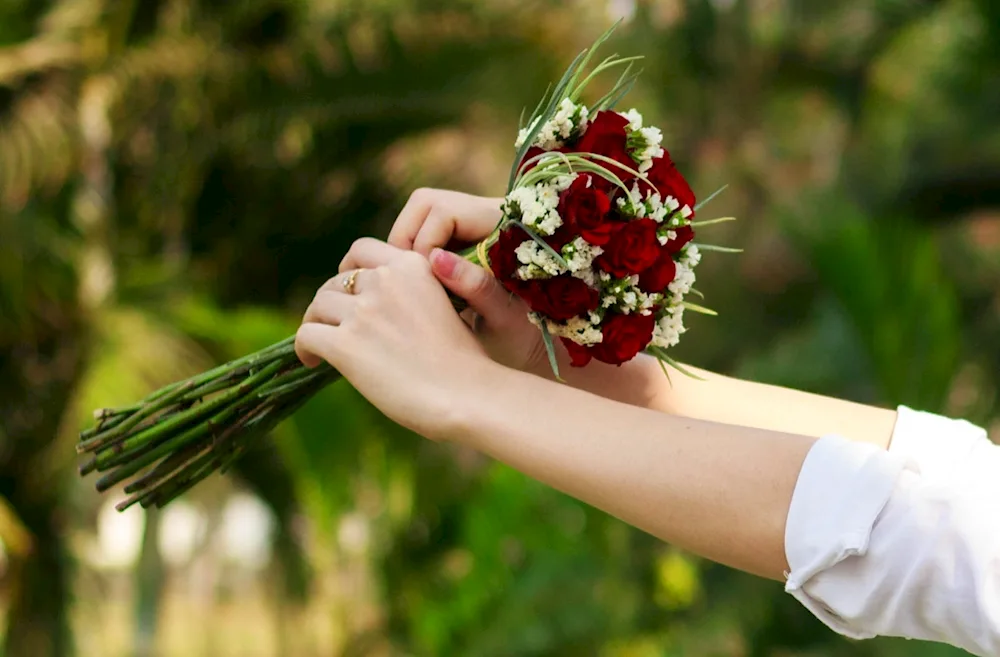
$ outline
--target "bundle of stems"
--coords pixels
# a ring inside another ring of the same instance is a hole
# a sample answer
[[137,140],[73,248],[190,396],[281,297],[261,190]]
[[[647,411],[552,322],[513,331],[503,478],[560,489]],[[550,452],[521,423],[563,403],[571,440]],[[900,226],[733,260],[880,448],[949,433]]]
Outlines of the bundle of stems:
[[[91,455],[79,468],[81,477],[96,472],[104,473],[94,485],[99,492],[104,492],[130,479],[123,488],[128,497],[115,506],[121,512],[137,503],[144,508],[164,506],[215,472],[224,471],[251,446],[255,439],[266,434],[294,413],[324,387],[340,379],[341,374],[325,363],[313,369],[305,367],[296,356],[293,336],[257,352],[157,390],[138,403],[125,407],[100,409],[94,412],[95,426],[81,432],[76,452]],[[461,252],[463,256],[479,265],[476,248]],[[452,296],[452,304],[459,313],[468,306],[463,300]]]
[[129,497],[116,506],[121,511],[137,503],[144,507],[162,507],[219,469],[224,470],[248,449],[255,437],[265,434],[293,413],[323,387],[340,378],[339,373],[328,365],[310,369],[302,365],[296,356],[292,337],[262,350],[182,381],[163,387],[133,406],[95,411],[96,426],[81,433],[77,451],[91,456],[80,468],[81,476],[96,471],[105,473],[96,483],[97,490],[103,492],[131,478],[124,488]]

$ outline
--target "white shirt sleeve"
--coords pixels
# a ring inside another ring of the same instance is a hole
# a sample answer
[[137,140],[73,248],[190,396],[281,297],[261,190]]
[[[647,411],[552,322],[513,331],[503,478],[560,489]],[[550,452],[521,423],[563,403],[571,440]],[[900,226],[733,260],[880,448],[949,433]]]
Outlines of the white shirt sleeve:
[[830,628],[853,639],[892,636],[948,643],[983,657],[1000,656],[1000,448],[989,441],[985,431],[970,424],[900,407],[889,451],[834,436],[820,438],[806,457],[793,495],[786,527],[785,544],[789,568],[786,589]]

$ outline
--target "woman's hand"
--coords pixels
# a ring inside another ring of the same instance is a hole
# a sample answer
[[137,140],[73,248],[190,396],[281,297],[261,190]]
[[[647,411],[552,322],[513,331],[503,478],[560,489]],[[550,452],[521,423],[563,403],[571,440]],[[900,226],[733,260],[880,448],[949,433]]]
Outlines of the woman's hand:
[[387,240],[389,244],[403,250],[412,250],[428,257],[434,248],[444,248],[454,243],[475,244],[486,238],[498,225],[502,217],[500,207],[503,199],[482,197],[448,190],[422,188],[414,191],[394,223]]
[[473,331],[491,358],[504,366],[545,376],[552,374],[540,330],[529,322],[527,315],[528,309],[524,302],[505,290],[487,270],[453,253],[439,249],[431,251],[430,261],[433,273],[451,292],[467,301],[473,314],[468,319]]
[[[491,234],[501,219],[500,206],[503,199],[475,196],[454,191],[424,188],[415,190],[399,215],[389,235],[388,244],[404,250],[412,250],[429,257],[435,275],[451,292],[467,301],[475,314],[468,321],[492,358],[504,366],[545,375],[550,371],[540,333],[527,319],[527,307],[520,300],[503,290],[489,272],[443,249],[450,245],[477,243]],[[343,266],[356,266],[348,257]]]
[[463,321],[459,318],[425,257],[372,239],[356,241],[342,264],[340,274],[326,283],[317,293],[296,336],[296,351],[304,365],[314,367],[324,360],[342,373],[364,396],[394,421],[434,440],[452,439],[462,426],[461,414],[475,396],[488,394],[490,372],[500,368],[492,362]]

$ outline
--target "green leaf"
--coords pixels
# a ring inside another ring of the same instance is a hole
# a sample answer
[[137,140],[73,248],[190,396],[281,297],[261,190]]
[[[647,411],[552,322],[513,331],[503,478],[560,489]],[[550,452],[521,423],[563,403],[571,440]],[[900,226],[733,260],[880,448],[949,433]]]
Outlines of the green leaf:
[[710,309],[687,301],[685,301],[681,304],[687,309],[700,313],[713,316],[717,316],[719,314],[715,311]]
[[668,384],[672,387],[672,381],[663,359],[656,355],[657,364],[658,363],[663,373],[668,380]]
[[643,71],[640,69],[626,82],[622,86],[608,101],[606,109],[613,109],[624,97],[630,93]]
[[544,320],[540,322],[540,327],[550,366],[557,381],[564,382],[560,375],[554,343]]
[[652,184],[646,175],[632,168],[625,166],[613,159],[605,156],[593,153],[579,153],[575,155],[585,158],[589,158],[608,163],[614,164],[616,169],[619,169],[628,172],[631,176],[635,177],[652,186]]
[[623,71],[613,87],[603,96],[595,102],[592,109],[595,111],[611,108],[611,100],[617,96],[621,89],[627,87],[630,89],[642,72],[641,69],[630,75],[633,67],[631,61],[624,71]]
[[736,217],[729,216],[727,217],[722,217],[714,219],[699,221],[691,222],[691,227],[699,227],[713,225],[728,222],[736,221]]
[[523,230],[537,243],[560,263],[564,267],[568,270],[569,268],[568,264],[563,257],[550,246],[543,239],[522,223],[517,221],[510,222]]
[[615,55],[608,58],[592,71],[577,88],[568,96],[575,102],[586,87],[599,75],[605,71],[623,64],[627,64],[625,71],[610,92],[612,94],[617,93],[621,88],[625,76],[631,68],[633,63],[644,58],[643,56],[635,56],[624,58],[620,58]]
[[594,53],[607,41],[622,22],[622,19],[619,19],[594,42],[586,52],[582,53],[583,59],[567,83],[571,86],[575,84],[579,74],[589,62]]
[[707,198],[696,204],[693,209],[697,212],[699,210],[721,193],[726,189],[727,189],[728,185],[724,185],[718,189],[707,197]]
[[705,380],[692,373],[671,357],[666,352],[666,350],[661,347],[650,347],[646,350],[658,358],[667,363],[672,367],[688,377],[703,381]]
[[698,247],[699,250],[706,251],[711,251],[725,253],[742,253],[743,249],[734,248],[715,245],[699,243],[693,244]]

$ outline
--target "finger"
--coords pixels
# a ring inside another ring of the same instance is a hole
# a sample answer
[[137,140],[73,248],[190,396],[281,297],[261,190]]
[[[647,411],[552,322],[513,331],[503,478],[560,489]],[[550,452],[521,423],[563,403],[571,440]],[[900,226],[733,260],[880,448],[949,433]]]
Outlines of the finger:
[[340,264],[339,269],[341,273],[356,269],[372,269],[389,264],[394,259],[403,251],[382,241],[371,238],[361,238],[353,243],[347,254]]
[[356,300],[353,296],[336,291],[321,290],[305,312],[302,323],[320,323],[338,327],[352,311]]
[[300,326],[296,334],[295,343],[295,351],[300,361],[307,367],[312,368],[325,361],[336,367],[334,363],[338,339],[342,337],[338,328],[326,324],[312,323],[305,323]]
[[468,302],[469,306],[488,324],[497,325],[510,311],[510,295],[487,270],[457,255],[438,249],[431,254],[432,270],[445,287]]
[[418,233],[413,242],[412,250],[428,257],[434,248],[444,248],[456,236],[457,220],[455,216],[435,209],[431,211],[419,229]]
[[388,244],[404,250],[411,250],[415,240],[433,205],[433,191],[426,189],[417,189],[411,195],[396,219],[387,240]]
[[357,272],[354,279],[353,288],[353,294],[355,295],[361,292],[366,286],[370,286],[371,280],[371,272],[365,271],[358,269],[350,269],[327,280],[318,290],[317,296],[321,293],[330,292],[334,292],[342,294],[352,294],[350,288],[350,278]]

